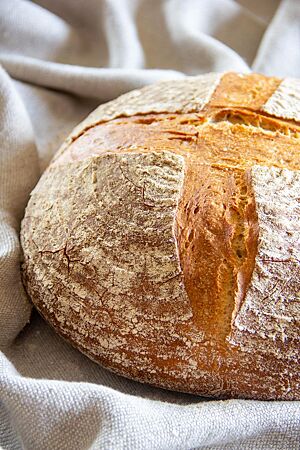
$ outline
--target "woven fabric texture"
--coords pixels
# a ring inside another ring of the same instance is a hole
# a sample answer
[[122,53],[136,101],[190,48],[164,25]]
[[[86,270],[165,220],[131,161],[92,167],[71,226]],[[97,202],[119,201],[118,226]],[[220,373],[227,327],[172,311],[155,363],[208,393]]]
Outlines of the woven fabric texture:
[[262,450],[299,449],[300,433],[300,402],[218,401],[165,391],[124,379],[98,366],[62,340],[31,308],[21,283],[19,229],[29,194],[53,155],[72,128],[99,104],[112,99],[125,92],[156,81],[215,71],[261,72],[270,75],[300,77],[300,2],[292,0],[184,0],[38,0],[34,2],[22,0],[0,0],[0,147],[0,355],[0,447],[7,450],[160,449]]

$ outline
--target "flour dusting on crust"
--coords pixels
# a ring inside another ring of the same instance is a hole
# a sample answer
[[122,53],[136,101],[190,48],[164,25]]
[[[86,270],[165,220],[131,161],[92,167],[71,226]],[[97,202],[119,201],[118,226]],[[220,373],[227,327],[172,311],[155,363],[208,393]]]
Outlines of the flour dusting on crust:
[[[300,324],[299,320],[300,314],[300,229],[299,225],[300,215],[300,172],[286,169],[271,168],[259,166],[254,166],[251,170],[253,187],[258,218],[259,234],[258,250],[252,279],[243,304],[234,321],[234,327],[230,339],[232,343],[240,346],[247,351],[253,351],[258,349],[270,353],[275,352],[276,356],[286,358],[295,356],[295,346],[299,346]],[[281,348],[283,344],[289,344],[284,346],[284,351],[281,355]],[[262,339],[264,343],[258,344],[257,339]]]
[[60,149],[57,155],[58,157],[70,143],[86,129],[98,123],[111,120],[123,116],[133,116],[138,114],[172,112],[188,113],[195,111],[200,111],[210,100],[223,75],[222,73],[211,73],[193,77],[187,77],[182,80],[174,80],[158,82],[152,85],[131,91],[110,102],[101,105],[97,108],[82,122],[75,128]]
[[286,78],[282,82],[275,92],[269,99],[262,109],[266,113],[274,115],[274,116],[286,119],[293,119],[300,122],[300,79]]
[[[91,355],[106,355],[124,342],[124,347],[128,347],[127,335],[148,336],[149,341],[156,340],[162,332],[165,341],[179,338],[166,335],[166,326],[170,329],[177,323],[183,323],[193,316],[184,286],[174,231],[174,223],[184,175],[183,157],[167,152],[143,154],[110,154],[63,166],[51,166],[43,177],[43,182],[34,190],[24,218],[22,243],[25,255],[27,289],[42,313],[52,315],[52,321],[59,325],[70,338]],[[114,356],[120,359],[120,353]]]
[[[177,81],[164,82],[128,93],[112,102],[101,106],[76,128],[65,142],[33,191],[22,225],[21,237],[24,253],[23,278],[26,289],[36,307],[56,331],[93,360],[124,376],[161,387],[205,395],[265,399],[299,399],[299,258],[299,136],[296,123],[268,117],[261,110],[287,119],[299,117],[299,83],[285,79],[278,90],[280,80],[259,75],[210,74]],[[71,143],[77,145],[82,158],[73,158]],[[252,181],[244,183],[244,171],[252,172]],[[203,229],[206,245],[196,245]],[[286,167],[291,170],[276,169],[271,166]],[[57,161],[66,149],[65,159]],[[239,301],[234,297],[239,288]],[[195,275],[190,281],[186,273]],[[222,271],[216,270],[220,261]],[[258,253],[255,261],[258,237]]]

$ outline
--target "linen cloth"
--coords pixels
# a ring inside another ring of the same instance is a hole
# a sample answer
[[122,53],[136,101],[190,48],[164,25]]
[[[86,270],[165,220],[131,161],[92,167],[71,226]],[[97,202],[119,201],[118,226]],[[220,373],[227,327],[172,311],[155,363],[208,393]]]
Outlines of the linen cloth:
[[270,75],[300,77],[300,2],[296,0],[183,0],[39,0],[32,2],[21,0],[0,0],[0,110],[0,349],[0,447],[8,450],[155,449],[284,449],[295,450],[300,448],[300,402],[215,401],[184,394],[168,392],[122,378],[96,365],[57,336],[30,306],[21,283],[19,267],[20,261],[19,227],[30,192],[60,144],[73,127],[100,103],[112,99],[129,90],[163,79],[177,78],[212,71],[234,70],[241,72],[257,71]]

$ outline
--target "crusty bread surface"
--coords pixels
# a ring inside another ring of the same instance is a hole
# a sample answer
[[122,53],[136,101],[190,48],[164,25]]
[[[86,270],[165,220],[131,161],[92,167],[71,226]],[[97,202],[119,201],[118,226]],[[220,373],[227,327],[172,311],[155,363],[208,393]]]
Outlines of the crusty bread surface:
[[159,83],[127,94],[97,109],[71,133],[55,156],[32,193],[22,222],[21,239],[24,255],[22,267],[24,285],[35,306],[56,331],[93,360],[121,375],[164,388],[224,398],[300,399],[299,348],[300,172],[300,81],[292,79],[281,80],[256,74],[245,75],[227,73],[206,75]]

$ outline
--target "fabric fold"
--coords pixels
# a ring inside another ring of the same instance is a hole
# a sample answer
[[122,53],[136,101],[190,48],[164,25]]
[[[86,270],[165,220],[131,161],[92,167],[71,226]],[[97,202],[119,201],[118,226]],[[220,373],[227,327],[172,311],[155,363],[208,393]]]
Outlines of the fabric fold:
[[153,0],[101,0],[79,1],[67,0],[13,0],[0,2],[0,91],[0,347],[3,352],[0,356],[0,446],[5,449],[52,450],[144,449],[279,450],[283,448],[298,450],[300,437],[300,402],[212,401],[189,395],[165,391],[122,378],[95,364],[60,338],[35,312],[31,316],[31,306],[21,282],[20,267],[22,256],[19,238],[20,223],[31,191],[61,143],[74,127],[100,103],[111,100],[128,91],[160,80],[173,79],[214,71],[262,72],[269,75],[300,77],[299,31],[300,3],[290,0],[261,2],[250,0],[187,0]]
[[[229,445],[238,445],[247,447],[259,435],[261,439],[267,441],[270,448],[283,448],[296,449],[298,444],[297,429],[299,418],[299,402],[267,402],[236,400],[204,402],[192,405],[175,405],[126,395],[109,388],[89,383],[72,383],[53,380],[37,380],[21,377],[6,359],[4,355],[0,355],[0,365],[1,369],[0,382],[3,388],[2,401],[10,415],[17,434],[22,437],[22,443],[25,448],[35,449],[44,448],[45,443],[53,450],[69,450],[74,448],[107,449],[179,449],[207,448],[218,449],[225,448]],[[29,421],[35,423],[35,429],[28,428]]]

